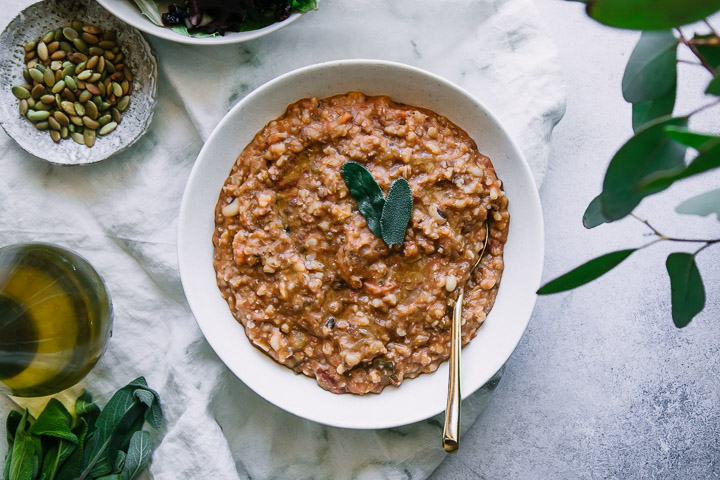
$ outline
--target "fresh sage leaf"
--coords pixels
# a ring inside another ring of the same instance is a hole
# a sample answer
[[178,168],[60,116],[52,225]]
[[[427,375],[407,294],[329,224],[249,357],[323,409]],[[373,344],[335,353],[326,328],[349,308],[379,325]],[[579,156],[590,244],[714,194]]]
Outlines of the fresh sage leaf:
[[701,153],[686,167],[682,167],[662,172],[658,172],[649,176],[639,187],[643,190],[657,192],[667,188],[675,182],[720,167],[720,144],[716,144],[713,148]]
[[626,216],[638,205],[643,198],[655,192],[651,190],[639,188],[641,183],[655,172],[671,170],[684,166],[685,147],[671,140],[665,130],[665,126],[686,126],[687,120],[684,116],[680,118],[659,119],[651,123],[642,129],[624,145],[620,148],[611,161],[606,173],[603,184],[602,201],[602,209],[605,217],[611,220],[617,220]]
[[343,164],[341,172],[347,186],[350,192],[358,203],[358,208],[364,217],[369,228],[378,238],[383,238],[381,227],[381,219],[385,203],[385,199],[382,191],[370,172],[366,167],[356,162],[348,161]]
[[85,447],[88,434],[89,431],[88,424],[83,417],[79,417],[77,426],[73,429],[73,433],[77,436],[78,440],[77,448],[72,452],[68,458],[62,465],[56,476],[56,480],[77,480],[81,472]]
[[716,43],[716,40],[713,34],[702,35],[696,34],[693,38],[695,45],[695,47],[705,61],[714,69],[716,74],[717,74],[720,67],[720,44]]
[[670,30],[656,31],[643,32],[628,61],[622,81],[622,90],[624,98],[631,103],[643,102],[656,99],[669,93],[676,84],[677,74],[676,61],[678,41]]
[[51,398],[30,429],[31,434],[39,436],[45,436],[59,438],[75,444],[78,442],[77,437],[71,431],[73,420],[71,415],[59,400]]
[[139,401],[147,406],[144,418],[154,429],[161,429],[163,418],[158,394],[153,390],[146,387],[143,389],[139,389],[134,392],[134,394]]
[[122,472],[122,476],[123,480],[132,480],[141,472],[146,468],[149,463],[152,454],[153,446],[152,438],[148,432],[144,431],[139,431],[132,436]]
[[716,189],[691,198],[685,201],[676,207],[675,211],[682,214],[689,214],[701,216],[706,216],[714,213],[719,222],[720,220],[720,189]]
[[98,405],[93,402],[92,395],[87,390],[83,390],[80,396],[76,399],[75,406],[75,410],[76,414],[87,422],[89,430],[90,429],[94,428],[95,421],[100,413],[100,409]]
[[35,445],[30,435],[26,430],[27,429],[29,412],[26,409],[17,427],[13,443],[12,450],[8,453],[11,458],[8,476],[9,480],[33,480],[33,471],[35,460]]
[[668,256],[666,263],[667,270],[670,277],[672,296],[672,313],[673,321],[678,328],[684,328],[705,306],[705,293],[703,283],[693,255],[688,253],[673,253]]
[[175,25],[171,27],[172,32],[173,31],[184,36],[195,38],[211,38],[219,35],[219,32],[208,33],[202,32],[198,32],[190,33],[188,29],[185,25]]
[[23,414],[16,410],[11,410],[6,420],[6,435],[8,446],[11,447],[17,430],[23,418]]
[[583,224],[586,229],[591,229],[601,224],[612,221],[605,216],[602,210],[602,194],[594,198],[588,206],[583,216]]
[[407,227],[412,215],[412,209],[413,205],[411,187],[405,178],[399,178],[393,182],[389,191],[382,211],[381,222],[382,237],[386,244],[390,246],[402,243],[404,238]]
[[58,439],[49,449],[45,454],[43,458],[43,464],[41,474],[44,475],[46,480],[54,480],[61,466],[70,456],[77,447],[77,445],[66,440]]
[[718,76],[713,79],[709,84],[706,90],[705,89],[705,93],[710,94],[717,96],[720,96],[720,76]]
[[112,474],[100,477],[98,477],[94,480],[123,480],[123,478],[121,474],[114,473]]
[[162,27],[164,26],[161,15],[159,11],[157,3],[153,0],[134,0],[135,4],[139,7],[143,15],[144,15],[151,21],[156,25]]
[[720,9],[720,0],[685,0],[681,1],[669,0],[662,1],[656,0],[587,0],[587,11],[588,15],[603,24],[619,28],[638,30],[654,30],[665,29],[684,25],[698,21],[710,15]]
[[551,294],[573,289],[586,284],[611,270],[632,254],[637,249],[627,249],[606,254],[592,260],[549,282],[538,290],[537,294],[542,295]]
[[670,137],[677,142],[702,152],[711,148],[720,143],[720,136],[701,134],[689,131],[687,128],[682,128],[674,126],[668,126],[664,129]]
[[671,115],[674,109],[676,98],[677,85],[675,83],[667,93],[655,99],[642,102],[633,103],[632,110],[632,121],[633,131],[636,133],[643,127],[654,120],[658,118]]
[[121,473],[125,463],[126,457],[126,452],[120,450],[118,453],[115,463],[113,472],[117,474]]

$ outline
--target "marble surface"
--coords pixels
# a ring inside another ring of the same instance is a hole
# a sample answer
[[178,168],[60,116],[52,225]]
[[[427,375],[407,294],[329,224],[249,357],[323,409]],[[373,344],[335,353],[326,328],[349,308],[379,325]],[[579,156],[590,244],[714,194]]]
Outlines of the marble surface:
[[[540,298],[526,334],[507,365],[507,371],[485,411],[469,431],[458,455],[448,457],[431,479],[542,479],[617,478],[707,479],[720,477],[720,288],[720,248],[707,249],[697,258],[707,293],[706,308],[686,329],[676,330],[670,316],[670,290],[664,263],[673,246],[661,244],[637,255],[599,281],[572,292]],[[546,281],[599,254],[644,243],[646,230],[631,219],[587,231],[580,224],[585,205],[599,192],[605,169],[612,155],[631,134],[630,107],[621,97],[620,86],[624,66],[639,34],[609,29],[587,19],[580,3],[551,0],[535,0],[558,46],[568,89],[567,114],[554,131],[550,166],[541,192],[546,224]],[[720,186],[720,174],[714,172],[680,184],[644,202],[637,211],[664,232],[682,234],[688,228],[698,237],[720,237],[720,224],[715,219],[676,215],[673,207],[694,194]],[[688,112],[703,101],[701,92],[709,80],[709,73],[693,65],[680,65],[679,80],[682,88],[676,112]],[[695,119],[692,126],[716,133],[720,132],[717,109]]]

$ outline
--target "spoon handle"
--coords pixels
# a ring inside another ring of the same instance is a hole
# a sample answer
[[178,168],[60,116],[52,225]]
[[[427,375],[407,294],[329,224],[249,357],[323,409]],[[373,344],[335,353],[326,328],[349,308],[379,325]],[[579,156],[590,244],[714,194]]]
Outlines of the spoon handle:
[[464,294],[464,289],[461,289],[454,307],[452,321],[450,362],[448,392],[448,397],[445,415],[445,420],[442,443],[446,452],[451,453],[457,452],[459,445],[460,421],[461,396],[460,393],[460,366],[462,306]]

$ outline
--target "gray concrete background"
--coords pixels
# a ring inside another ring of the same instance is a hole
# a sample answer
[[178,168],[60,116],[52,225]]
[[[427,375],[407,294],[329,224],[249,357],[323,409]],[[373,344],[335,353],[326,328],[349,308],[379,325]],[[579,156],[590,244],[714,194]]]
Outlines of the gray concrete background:
[[[687,251],[685,246],[661,244],[637,253],[605,277],[576,291],[540,298],[526,334],[507,365],[507,371],[484,413],[465,435],[459,454],[447,458],[431,479],[537,479],[620,478],[705,479],[720,477],[720,245],[706,249],[697,259],[706,288],[707,308],[684,330],[675,329],[670,316],[670,289],[664,260],[671,251]],[[541,194],[546,226],[545,281],[605,252],[646,244],[645,227],[631,219],[585,231],[580,221],[586,205],[600,190],[604,172],[614,152],[631,136],[631,108],[622,98],[620,87],[623,69],[639,34],[606,28],[586,18],[582,4],[555,0],[535,1],[557,43],[567,83],[568,111],[555,131],[550,166]],[[701,191],[720,187],[720,175],[716,172],[681,183],[642,203],[637,213],[666,234],[700,238],[720,238],[720,224],[714,218],[679,215],[674,212],[675,205]],[[681,64],[679,81],[681,91],[675,113],[686,113],[707,101],[701,94],[711,76],[701,67]],[[720,133],[716,108],[694,120],[693,128]],[[720,28],[720,17],[711,22]]]

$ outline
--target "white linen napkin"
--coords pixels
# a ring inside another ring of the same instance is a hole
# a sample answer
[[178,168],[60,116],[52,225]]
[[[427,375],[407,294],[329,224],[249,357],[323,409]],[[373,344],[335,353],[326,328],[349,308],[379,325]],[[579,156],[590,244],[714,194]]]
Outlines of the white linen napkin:
[[[356,431],[327,427],[291,415],[264,401],[235,377],[216,357],[196,326],[183,295],[178,275],[175,244],[178,210],[186,181],[202,142],[233,104],[260,84],[292,69],[318,62],[344,58],[372,58],[399,61],[432,71],[466,88],[497,114],[527,157],[539,186],[547,166],[551,131],[564,112],[564,89],[556,59],[556,50],[530,0],[357,0],[353,1],[323,0],[318,11],[311,12],[277,33],[243,44],[223,47],[190,47],[151,38],[160,62],[159,104],[150,131],[131,149],[99,164],[79,168],[55,167],[27,154],[0,131],[0,246],[23,241],[47,241],[66,246],[86,257],[106,279],[115,307],[114,332],[107,352],[88,378],[62,397],[69,400],[85,386],[104,402],[113,391],[139,375],[146,375],[150,386],[160,391],[167,422],[159,436],[149,476],[156,479],[425,479],[446,456],[440,447],[441,417],[436,417],[413,425],[386,430]],[[466,431],[478,416],[502,372],[463,404],[463,427]],[[10,0],[0,14],[0,25],[7,24],[28,0]],[[38,411],[44,400],[13,399]],[[0,416],[5,417],[13,401],[0,397]],[[0,441],[0,458],[5,456],[5,443]]]

